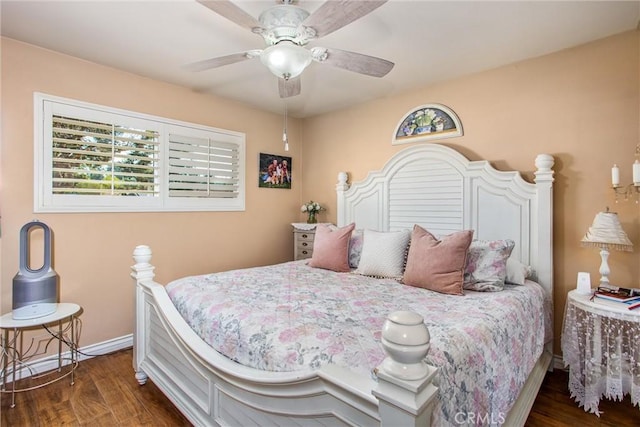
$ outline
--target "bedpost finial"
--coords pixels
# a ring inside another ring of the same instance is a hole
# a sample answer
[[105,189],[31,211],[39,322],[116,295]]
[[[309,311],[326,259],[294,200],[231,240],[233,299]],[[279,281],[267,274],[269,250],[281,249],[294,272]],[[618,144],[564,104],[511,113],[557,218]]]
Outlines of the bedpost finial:
[[552,155],[546,154],[540,154],[536,157],[535,164],[538,169],[534,172],[536,184],[542,185],[543,184],[547,185],[552,183],[554,180],[553,176],[554,172],[552,169],[554,165],[555,161]]
[[428,366],[423,360],[430,347],[430,336],[422,316],[414,312],[406,311],[395,311],[388,316],[383,325],[381,341],[385,352],[387,356],[380,367],[387,373],[394,377],[406,380],[418,380],[426,377],[430,371]]
[[553,156],[552,156],[548,154],[540,154],[536,157],[535,162],[535,164],[536,168],[540,171],[544,171],[546,172],[551,170],[554,165],[555,162]]
[[135,248],[133,253],[133,257],[137,265],[138,264],[148,264],[151,259],[152,252],[149,246],[144,245],[140,245]]
[[338,175],[338,182],[343,184],[347,182],[348,178],[348,174],[345,172],[339,172]]
[[336,185],[336,189],[339,190],[346,191],[349,187],[347,182],[348,180],[348,176],[347,172],[339,172],[338,175],[338,181]]

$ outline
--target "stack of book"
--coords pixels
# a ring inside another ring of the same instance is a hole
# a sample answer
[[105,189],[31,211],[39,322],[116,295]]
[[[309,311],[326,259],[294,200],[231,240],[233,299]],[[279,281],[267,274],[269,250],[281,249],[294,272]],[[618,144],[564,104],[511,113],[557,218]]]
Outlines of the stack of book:
[[606,287],[601,286],[596,289],[592,298],[593,301],[600,304],[622,308],[626,308],[629,310],[640,309],[640,290],[637,289]]

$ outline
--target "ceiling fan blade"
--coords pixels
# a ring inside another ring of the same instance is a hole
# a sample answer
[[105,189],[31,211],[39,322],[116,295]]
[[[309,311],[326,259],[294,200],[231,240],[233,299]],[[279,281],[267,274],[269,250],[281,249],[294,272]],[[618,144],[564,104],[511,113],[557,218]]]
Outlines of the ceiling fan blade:
[[375,77],[382,77],[389,73],[395,64],[392,62],[379,58],[353,52],[330,48],[332,49],[315,47],[311,49],[313,59],[319,62],[328,64],[354,72]]
[[300,94],[301,90],[301,81],[300,77],[297,77],[286,80],[280,77],[278,80],[278,86],[281,99],[282,98],[286,98],[295,96]]
[[314,29],[317,38],[325,36],[368,14],[388,1],[386,0],[369,0],[365,1],[361,0],[327,0],[303,22],[303,25]]
[[184,66],[185,69],[196,72],[216,68],[254,58],[259,56],[260,50],[246,51],[248,52],[237,53],[220,57],[213,58],[189,64]]
[[256,27],[261,28],[261,25],[258,20],[240,8],[232,2],[228,0],[196,0],[201,4],[218,14],[235,23],[240,26],[251,30]]

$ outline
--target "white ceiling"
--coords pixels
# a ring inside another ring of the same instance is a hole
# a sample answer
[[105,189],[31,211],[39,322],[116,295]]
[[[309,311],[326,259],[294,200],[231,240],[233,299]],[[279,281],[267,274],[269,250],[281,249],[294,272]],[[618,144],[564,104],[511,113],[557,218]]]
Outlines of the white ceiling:
[[[497,2],[473,1],[411,1],[391,0],[372,13],[308,45],[342,49],[384,58],[395,63],[394,69],[384,78],[369,77],[314,62],[302,74],[302,93],[287,100],[289,113],[296,117],[307,117],[374,99],[393,95],[432,83],[542,55],[636,28],[640,17],[640,1],[505,1]],[[1,35],[98,63],[249,104],[263,110],[281,113],[284,105],[278,94],[277,79],[256,59],[198,73],[187,71],[182,66],[196,61],[264,47],[263,38],[225,19],[193,0],[153,1],[21,1],[1,0]],[[278,2],[274,0],[236,0],[236,4],[256,18],[262,10]],[[298,5],[313,13],[322,1],[298,0]]]

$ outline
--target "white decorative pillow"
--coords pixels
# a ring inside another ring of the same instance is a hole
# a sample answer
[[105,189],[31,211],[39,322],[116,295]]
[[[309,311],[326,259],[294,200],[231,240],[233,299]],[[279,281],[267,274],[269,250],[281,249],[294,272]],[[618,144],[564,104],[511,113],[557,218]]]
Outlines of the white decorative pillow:
[[521,262],[511,257],[508,257],[506,265],[506,274],[505,283],[516,285],[524,285],[525,279],[531,276],[531,267],[521,263]]
[[508,240],[474,240],[469,247],[464,276],[464,283],[463,288],[468,290],[483,291],[499,291],[503,290],[507,273],[507,261],[515,245],[515,241],[507,239]]
[[406,230],[391,232],[381,232],[365,229],[363,236],[363,245],[360,260],[356,272],[363,275],[388,278],[401,278],[403,273],[406,253],[410,237],[410,231]]

